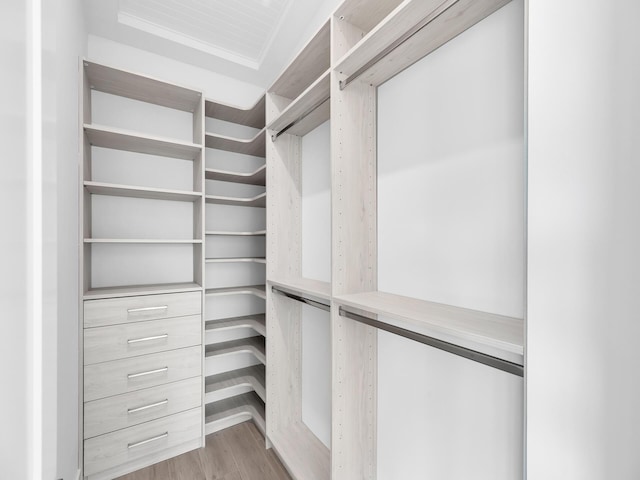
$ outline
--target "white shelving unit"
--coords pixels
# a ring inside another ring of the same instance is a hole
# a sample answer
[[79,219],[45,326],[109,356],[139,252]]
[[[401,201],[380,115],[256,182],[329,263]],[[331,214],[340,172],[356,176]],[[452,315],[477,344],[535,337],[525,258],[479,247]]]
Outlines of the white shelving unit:
[[[266,187],[264,95],[252,109],[244,110],[207,100],[205,105],[208,127],[205,139],[207,149],[207,164],[205,169],[206,189],[205,201],[208,209],[231,208],[228,215],[249,217],[248,210],[261,210],[263,214],[257,214],[245,221],[242,229],[230,230],[218,224],[213,216],[207,216],[205,266],[207,278],[215,277],[221,267],[229,280],[242,269],[249,269],[245,275],[252,279],[264,279],[265,258],[264,241],[266,230],[254,219],[263,215],[267,196]],[[206,303],[205,314],[205,430],[208,434],[251,419],[264,435],[265,429],[265,341],[266,331],[264,309],[265,285],[236,286],[232,283],[226,288],[218,281],[216,288],[207,288],[205,292]],[[221,122],[229,130],[229,123],[238,136],[213,132]],[[252,308],[251,299],[257,299],[263,305],[259,312],[247,314],[247,308]],[[262,187],[263,191],[253,195],[243,192],[254,192]],[[219,305],[226,305],[228,309],[223,311]],[[262,163],[256,164],[258,158],[263,158]],[[262,269],[262,276],[254,269]]]

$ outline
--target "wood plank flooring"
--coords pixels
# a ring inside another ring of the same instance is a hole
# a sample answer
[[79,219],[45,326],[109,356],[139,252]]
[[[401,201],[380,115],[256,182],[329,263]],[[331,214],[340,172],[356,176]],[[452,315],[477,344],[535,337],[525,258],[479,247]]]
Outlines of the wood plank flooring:
[[117,480],[290,480],[289,476],[273,451],[265,449],[265,440],[252,422],[245,422],[206,437],[206,448],[195,450],[171,459],[118,478]]

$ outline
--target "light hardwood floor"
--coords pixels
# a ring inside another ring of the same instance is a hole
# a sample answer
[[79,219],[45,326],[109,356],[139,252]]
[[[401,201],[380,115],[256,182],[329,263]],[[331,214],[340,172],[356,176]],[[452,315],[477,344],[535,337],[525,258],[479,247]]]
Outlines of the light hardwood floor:
[[206,437],[206,448],[195,450],[171,459],[121,477],[116,480],[290,480],[289,476],[272,450],[266,450],[264,438],[252,422],[246,422]]

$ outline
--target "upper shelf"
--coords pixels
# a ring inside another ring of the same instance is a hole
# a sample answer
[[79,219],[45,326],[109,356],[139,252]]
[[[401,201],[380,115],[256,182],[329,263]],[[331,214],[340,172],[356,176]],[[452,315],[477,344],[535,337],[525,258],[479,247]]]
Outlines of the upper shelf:
[[279,132],[288,127],[287,132],[301,137],[329,119],[330,113],[330,102],[326,101],[330,98],[330,71],[327,70],[318,78],[300,95],[289,105],[285,108],[279,116],[272,121],[268,128],[275,132]]
[[104,126],[85,124],[84,129],[86,135],[89,141],[92,146],[107,148],[140,153],[181,159],[192,160],[196,158],[202,151],[202,147],[196,144],[154,136],[144,135],[135,132]]
[[201,193],[184,191],[124,185],[89,181],[85,181],[84,186],[90,194],[151,199],[193,202],[203,197]]
[[196,111],[202,97],[201,92],[165,82],[151,77],[90,62],[84,60],[84,68],[90,88],[103,92],[171,108],[189,112]]
[[207,203],[235,206],[266,208],[266,192],[250,198],[233,197],[210,195],[206,195],[205,199]]
[[268,92],[289,99],[295,99],[311,84],[323,74],[330,66],[330,23],[328,20],[304,47],[268,90]]
[[304,297],[311,297],[323,300],[327,303],[329,303],[331,299],[331,284],[327,282],[303,278],[296,278],[298,279],[276,280],[269,279],[268,282],[269,286],[274,286],[279,287]]
[[260,157],[265,157],[265,130],[263,127],[262,130],[251,139],[246,140],[217,134],[209,133],[205,133],[205,144],[207,148],[222,150],[242,154]]
[[450,40],[509,2],[511,0],[448,0],[444,2],[440,0],[405,0],[366,35],[338,61],[335,70],[345,76],[346,84],[355,77],[359,77],[361,81],[378,86]]
[[209,99],[205,100],[205,115],[208,117],[260,129],[264,127],[265,123],[265,97],[263,94],[254,105],[254,106],[248,109],[244,109],[223,103],[214,101]]
[[364,33],[368,32],[372,29],[400,4],[402,0],[347,0],[341,4],[335,12],[334,16],[341,21],[345,21]]
[[377,320],[406,330],[447,342],[518,364],[523,366],[524,342],[524,320],[432,302],[376,291],[334,297],[334,301],[342,305],[382,317]]
[[255,185],[264,186],[266,185],[266,163],[254,171],[249,173],[241,173],[223,170],[213,169],[205,169],[205,178],[208,180],[214,180]]

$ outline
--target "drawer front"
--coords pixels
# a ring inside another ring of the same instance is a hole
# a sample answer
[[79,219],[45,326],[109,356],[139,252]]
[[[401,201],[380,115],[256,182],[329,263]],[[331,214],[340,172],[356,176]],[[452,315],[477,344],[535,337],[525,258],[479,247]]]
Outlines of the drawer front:
[[200,437],[202,433],[202,411],[200,407],[191,410],[159,419],[89,439],[84,441],[84,475],[89,476],[131,461],[171,448]]
[[188,292],[182,293],[138,296],[84,301],[84,324],[86,328],[175,317],[201,314],[201,292]]
[[200,345],[182,349],[90,365],[84,367],[84,398],[85,402],[151,387],[201,375],[202,358]]
[[169,350],[202,344],[202,324],[200,315],[191,316],[116,325],[84,329],[84,361],[85,365]]
[[196,377],[159,386],[89,402],[84,405],[84,438],[86,439],[181,412],[201,406],[202,398],[202,377]]

